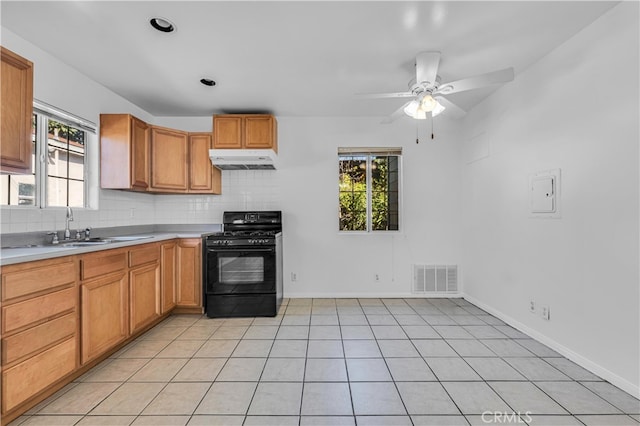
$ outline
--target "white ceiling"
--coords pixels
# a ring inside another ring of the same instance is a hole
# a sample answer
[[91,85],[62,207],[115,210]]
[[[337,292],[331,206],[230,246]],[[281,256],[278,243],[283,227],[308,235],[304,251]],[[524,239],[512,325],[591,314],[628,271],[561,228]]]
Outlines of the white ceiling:
[[[367,100],[355,98],[355,93],[405,91],[414,73],[414,59],[417,52],[434,50],[442,52],[439,74],[443,83],[512,66],[518,74],[616,4],[610,1],[498,2],[377,2],[359,1],[291,2],[143,1],[137,2],[49,1],[43,2],[1,1],[2,25],[156,116],[204,116],[222,112],[251,112],[266,111],[283,116],[385,116],[404,103],[403,99]],[[489,88],[453,95],[449,98],[465,109],[471,108],[496,88]],[[177,32],[166,34],[153,30],[147,21],[156,16],[167,18],[177,25]],[[204,86],[198,81],[204,77],[213,78],[218,84],[212,88]]]

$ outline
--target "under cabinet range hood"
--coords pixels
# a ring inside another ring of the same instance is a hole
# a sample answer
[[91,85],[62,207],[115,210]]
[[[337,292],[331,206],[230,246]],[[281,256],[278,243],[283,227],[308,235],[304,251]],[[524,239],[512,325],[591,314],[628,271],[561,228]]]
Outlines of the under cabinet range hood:
[[210,149],[209,154],[212,164],[222,170],[276,170],[277,154],[272,149],[259,149],[255,150],[241,149]]

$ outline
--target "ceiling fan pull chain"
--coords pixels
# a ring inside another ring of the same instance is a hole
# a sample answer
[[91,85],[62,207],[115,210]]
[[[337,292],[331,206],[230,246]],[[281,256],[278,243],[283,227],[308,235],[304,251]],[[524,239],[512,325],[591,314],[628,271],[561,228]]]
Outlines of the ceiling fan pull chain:
[[419,125],[417,120],[416,123],[416,144],[419,144]]
[[433,115],[432,113],[430,114],[431,118],[431,138],[433,141],[434,137],[434,129],[433,131],[434,124]]

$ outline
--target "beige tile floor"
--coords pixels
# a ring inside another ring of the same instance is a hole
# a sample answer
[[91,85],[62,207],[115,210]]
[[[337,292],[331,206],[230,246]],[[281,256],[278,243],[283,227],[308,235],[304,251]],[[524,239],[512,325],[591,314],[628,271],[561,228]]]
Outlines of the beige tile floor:
[[284,301],[280,314],[274,318],[214,319],[193,315],[173,315],[16,421],[13,425],[413,425],[474,425],[499,424],[570,425],[640,425],[640,402],[598,377],[462,299],[293,299]]

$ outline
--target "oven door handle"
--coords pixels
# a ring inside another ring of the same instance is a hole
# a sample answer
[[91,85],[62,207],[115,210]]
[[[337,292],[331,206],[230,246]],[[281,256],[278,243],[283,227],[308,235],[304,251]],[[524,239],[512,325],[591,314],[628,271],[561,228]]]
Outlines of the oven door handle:
[[254,248],[250,248],[228,247],[209,247],[207,251],[216,252],[237,252],[260,253],[266,253],[275,251],[275,247]]

